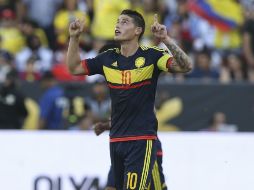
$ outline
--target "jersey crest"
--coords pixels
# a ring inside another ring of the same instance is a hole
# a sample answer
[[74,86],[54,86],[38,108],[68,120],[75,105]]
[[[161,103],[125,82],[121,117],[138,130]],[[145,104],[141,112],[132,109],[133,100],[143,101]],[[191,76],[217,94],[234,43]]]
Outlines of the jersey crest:
[[135,66],[138,68],[140,68],[145,65],[145,58],[143,57],[138,57],[135,61]]

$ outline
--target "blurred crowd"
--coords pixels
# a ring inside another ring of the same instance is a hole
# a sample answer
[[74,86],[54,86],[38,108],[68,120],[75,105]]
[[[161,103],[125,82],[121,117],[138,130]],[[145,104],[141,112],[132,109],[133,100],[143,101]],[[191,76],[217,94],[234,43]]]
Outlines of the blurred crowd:
[[[112,42],[114,35],[114,29],[118,16],[123,9],[134,9],[143,14],[146,22],[146,30],[141,43],[148,46],[155,45],[164,48],[163,44],[154,39],[150,30],[154,14],[158,14],[160,22],[166,25],[169,34],[190,56],[193,60],[194,68],[192,72],[186,75],[176,75],[165,73],[161,76],[161,82],[174,81],[178,82],[189,81],[219,82],[224,83],[254,82],[254,0],[226,0],[233,3],[236,9],[228,10],[228,14],[235,15],[238,19],[237,26],[226,30],[222,30],[205,18],[190,10],[191,3],[198,2],[194,0],[0,0],[0,86],[6,83],[9,79],[8,75],[14,76],[21,81],[31,82],[52,79],[50,85],[54,86],[57,82],[81,81],[85,83],[95,83],[95,94],[104,90],[97,87],[101,80],[100,76],[80,77],[70,75],[65,64],[68,41],[68,25],[75,19],[79,19],[85,22],[85,28],[80,40],[81,58],[90,58],[96,56],[105,44]],[[86,98],[86,107],[81,109],[73,110],[83,116],[86,110],[96,110],[98,105],[93,104],[93,98]],[[43,101],[49,101],[52,95],[45,95],[41,101],[41,114],[48,114],[54,117],[53,113],[46,113],[49,109]],[[109,113],[109,99],[102,103],[100,101],[100,109],[104,109],[105,113]],[[101,117],[95,114],[91,120],[82,120],[85,126],[90,126],[95,121],[100,120],[94,117]],[[61,96],[61,89],[54,88],[52,93],[56,96]],[[44,127],[46,122],[40,121],[40,128]],[[68,121],[77,121],[76,117],[71,117]],[[81,99],[74,99],[75,104],[79,104]],[[64,100],[57,102],[61,105],[66,104]]]

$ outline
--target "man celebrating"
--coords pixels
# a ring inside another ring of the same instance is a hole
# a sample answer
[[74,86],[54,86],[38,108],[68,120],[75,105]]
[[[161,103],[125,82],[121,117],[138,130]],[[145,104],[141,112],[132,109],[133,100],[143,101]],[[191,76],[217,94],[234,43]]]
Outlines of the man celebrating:
[[110,152],[112,168],[114,172],[115,184],[117,190],[128,189],[137,189],[142,190],[147,188],[151,179],[152,170],[156,159],[156,152],[155,141],[157,138],[157,120],[154,111],[155,94],[159,75],[162,71],[186,73],[191,70],[191,65],[189,57],[179,48],[167,34],[166,27],[158,23],[156,14],[154,24],[150,27],[155,37],[166,45],[171,52],[172,55],[156,47],[144,47],[139,44],[139,40],[142,36],[144,32],[145,24],[143,17],[138,12],[131,10],[123,10],[117,21],[114,40],[120,44],[120,48],[112,49],[100,54],[93,59],[81,60],[79,53],[79,37],[83,30],[84,22],[77,20],[71,24],[69,28],[70,38],[67,57],[67,63],[70,72],[75,75],[89,75],[100,74],[104,76],[110,89],[110,94],[112,101],[111,128],[110,129]]

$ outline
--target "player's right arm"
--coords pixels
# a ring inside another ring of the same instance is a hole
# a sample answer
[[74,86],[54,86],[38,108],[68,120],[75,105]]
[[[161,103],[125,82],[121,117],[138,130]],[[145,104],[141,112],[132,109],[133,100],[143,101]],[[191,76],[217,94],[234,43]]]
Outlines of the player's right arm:
[[70,39],[67,54],[67,66],[70,73],[74,75],[88,75],[88,70],[84,67],[82,66],[79,52],[79,38],[84,29],[84,21],[82,20],[76,19],[75,21],[71,23],[69,27],[69,31]]

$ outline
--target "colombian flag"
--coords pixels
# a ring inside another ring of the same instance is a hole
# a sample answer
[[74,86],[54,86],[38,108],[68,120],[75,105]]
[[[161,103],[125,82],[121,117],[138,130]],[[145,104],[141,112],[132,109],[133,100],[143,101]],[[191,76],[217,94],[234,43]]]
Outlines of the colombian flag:
[[193,12],[205,19],[209,21],[212,25],[216,26],[219,29],[223,31],[228,31],[235,28],[241,24],[243,23],[243,13],[240,4],[233,0],[189,0],[189,9]]

